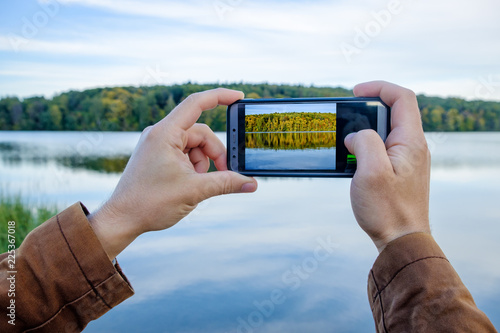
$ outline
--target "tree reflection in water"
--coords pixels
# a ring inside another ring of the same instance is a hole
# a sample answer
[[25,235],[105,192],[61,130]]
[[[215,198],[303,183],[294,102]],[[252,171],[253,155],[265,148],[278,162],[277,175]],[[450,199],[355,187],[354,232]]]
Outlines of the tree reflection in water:
[[336,147],[336,132],[330,131],[332,132],[281,132],[249,133],[245,133],[245,147],[248,148],[274,149],[275,150],[282,149],[284,150],[299,149],[331,148]]

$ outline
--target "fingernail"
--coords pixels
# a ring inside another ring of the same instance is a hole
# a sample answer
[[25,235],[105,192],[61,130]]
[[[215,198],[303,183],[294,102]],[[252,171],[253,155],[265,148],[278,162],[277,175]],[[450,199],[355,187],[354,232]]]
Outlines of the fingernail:
[[256,191],[256,184],[252,182],[251,183],[247,183],[243,184],[242,189],[241,187],[241,192],[244,193],[250,193]]

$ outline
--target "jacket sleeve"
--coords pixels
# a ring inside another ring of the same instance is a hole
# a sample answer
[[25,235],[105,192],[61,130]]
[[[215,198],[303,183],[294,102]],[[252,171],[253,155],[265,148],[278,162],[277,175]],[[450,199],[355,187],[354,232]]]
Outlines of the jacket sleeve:
[[471,295],[431,235],[423,233],[415,233],[396,239],[387,246],[378,257],[369,275],[368,282],[368,296],[376,326],[376,332],[496,332],[495,328],[484,313],[477,308]]
[[133,295],[133,290],[117,263],[113,266],[86,218],[88,212],[83,205],[78,202],[33,230],[15,252],[15,263],[12,267],[7,253],[0,255],[0,332],[80,332],[90,321],[99,317],[124,300]]

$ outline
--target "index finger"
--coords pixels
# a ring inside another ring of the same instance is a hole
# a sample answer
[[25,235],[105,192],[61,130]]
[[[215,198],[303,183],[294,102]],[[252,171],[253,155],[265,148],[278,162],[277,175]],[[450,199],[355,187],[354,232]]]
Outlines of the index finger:
[[218,105],[229,105],[238,100],[243,98],[244,96],[243,92],[239,91],[222,88],[213,89],[192,94],[189,96],[182,102],[164,119],[168,119],[169,123],[186,130],[195,124],[203,111],[215,108]]
[[356,85],[353,90],[355,96],[374,97],[380,97],[385,103],[391,107],[391,129],[399,128],[403,128],[406,133],[419,134],[423,134],[421,118],[416,97],[414,92],[403,87],[384,81],[373,81]]

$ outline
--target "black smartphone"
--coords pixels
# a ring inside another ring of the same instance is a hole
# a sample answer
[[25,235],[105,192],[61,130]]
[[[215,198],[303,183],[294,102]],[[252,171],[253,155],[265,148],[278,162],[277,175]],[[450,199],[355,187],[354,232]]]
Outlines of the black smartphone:
[[344,144],[344,139],[349,133],[367,129],[374,129],[384,141],[390,130],[390,108],[378,98],[300,98],[296,99],[242,99],[227,107],[227,157],[228,169],[248,176],[285,177],[352,177],[356,169],[356,157],[350,154]]

